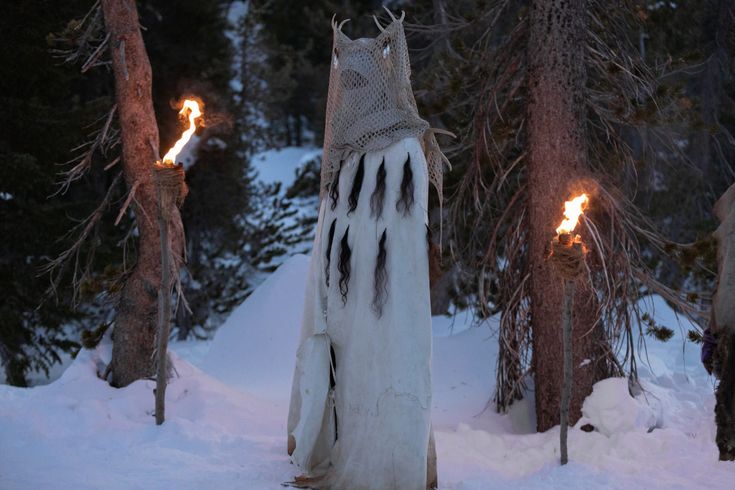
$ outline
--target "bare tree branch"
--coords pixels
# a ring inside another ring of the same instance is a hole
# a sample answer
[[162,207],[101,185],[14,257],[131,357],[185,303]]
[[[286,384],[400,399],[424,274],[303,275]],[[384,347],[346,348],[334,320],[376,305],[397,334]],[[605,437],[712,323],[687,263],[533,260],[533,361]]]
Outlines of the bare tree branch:
[[110,185],[104,198],[95,210],[84,220],[75,226],[66,234],[64,238],[76,235],[76,239],[70,247],[51,260],[41,268],[41,274],[50,274],[51,282],[48,293],[55,295],[68,263],[72,263],[73,304],[77,304],[79,297],[79,288],[81,281],[90,274],[91,259],[86,259],[84,268],[80,268],[81,255],[83,246],[94,237],[102,217],[112,202],[114,192],[121,180],[122,172],[118,172]]
[[91,167],[94,155],[98,150],[103,152],[107,149],[118,144],[119,140],[118,135],[118,131],[112,128],[112,122],[118,106],[114,105],[107,114],[104,119],[104,123],[100,129],[95,131],[91,135],[93,139],[73,149],[72,151],[84,150],[79,155],[64,165],[74,165],[70,169],[59,173],[62,178],[57,189],[52,196],[65,193],[72,183],[82,178]]

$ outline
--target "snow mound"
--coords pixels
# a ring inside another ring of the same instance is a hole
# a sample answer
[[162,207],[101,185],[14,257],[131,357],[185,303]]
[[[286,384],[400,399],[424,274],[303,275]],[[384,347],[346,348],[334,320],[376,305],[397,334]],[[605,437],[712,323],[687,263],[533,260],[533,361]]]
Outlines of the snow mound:
[[234,310],[226,321],[217,331],[208,353],[201,364],[204,371],[229,385],[263,397],[280,399],[288,397],[295,361],[298,344],[309,259],[306,255],[293,255],[271,275],[239,306]]
[[177,374],[170,380],[166,393],[166,419],[163,425],[156,427],[153,414],[155,381],[141,379],[124,388],[116,389],[97,377],[97,372],[110,359],[111,345],[105,344],[92,351],[82,350],[60,379],[48,385],[25,390],[0,384],[0,489],[119,489],[140,488],[163,489],[239,488],[268,489],[292,477],[288,458],[285,454],[283,406],[253,397],[224,385],[172,353],[172,357]]
[[582,409],[583,417],[577,425],[591,424],[599,432],[609,437],[615,434],[643,430],[648,431],[657,426],[658,418],[657,413],[644,401],[639,398],[632,397],[629,393],[628,382],[627,378],[617,377],[603,380],[595,384],[592,393],[585,399]]
[[[433,416],[432,421],[435,429],[454,429],[461,421],[471,420],[482,411],[490,399],[494,385],[494,378],[487,373],[493,373],[494,361],[497,357],[498,343],[492,332],[493,327],[497,328],[497,318],[486,320],[479,325],[473,326],[474,318],[470,312],[459,312],[455,318],[440,316],[432,317],[433,341],[432,366],[432,384]],[[486,428],[485,419],[478,419],[472,425]]]
[[320,157],[322,152],[321,148],[309,147],[286,147],[281,149],[273,149],[265,151],[255,155],[252,160],[252,164],[258,172],[258,180],[269,185],[280,181],[285,189],[294,182],[296,175],[296,171],[309,161],[314,159]]

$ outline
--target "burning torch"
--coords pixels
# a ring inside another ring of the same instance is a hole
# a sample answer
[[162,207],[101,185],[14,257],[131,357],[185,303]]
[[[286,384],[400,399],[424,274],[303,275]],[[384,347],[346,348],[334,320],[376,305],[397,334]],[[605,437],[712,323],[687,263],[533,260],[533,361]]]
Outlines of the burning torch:
[[155,398],[155,410],[156,424],[160,425],[164,422],[166,384],[167,380],[167,348],[170,324],[171,310],[172,275],[178,275],[178,263],[172,265],[169,232],[173,211],[181,207],[188,191],[186,186],[183,165],[176,165],[176,158],[196,130],[197,123],[201,122],[202,114],[198,102],[187,98],[178,114],[188,120],[188,127],[179,139],[160,161],[155,162],[153,170],[154,181],[156,186],[158,206],[158,220],[160,235],[161,261],[161,282],[158,294],[157,368]]
[[586,250],[579,234],[574,234],[578,221],[589,201],[587,194],[582,194],[564,203],[564,219],[556,230],[557,235],[551,240],[551,254],[549,258],[554,268],[564,282],[564,291],[562,317],[563,339],[563,384],[560,408],[560,442],[561,464],[565,465],[568,461],[567,440],[569,403],[571,398],[572,380],[572,312],[576,278],[584,268],[584,258]]

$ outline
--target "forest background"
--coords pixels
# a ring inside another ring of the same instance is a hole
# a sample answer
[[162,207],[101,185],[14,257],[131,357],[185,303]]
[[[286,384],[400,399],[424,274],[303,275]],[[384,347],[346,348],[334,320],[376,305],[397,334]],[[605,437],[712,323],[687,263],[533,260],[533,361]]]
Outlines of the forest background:
[[[351,37],[375,36],[374,14],[386,21],[381,1],[141,1],[137,4],[153,75],[153,98],[163,149],[179,136],[180,124],[174,108],[183,95],[196,94],[206,103],[207,123],[184,159],[190,192],[181,212],[187,238],[187,268],[181,279],[190,309],[178,308],[172,332],[178,339],[210,338],[229,312],[291,253],[308,251],[313,234],[319,178],[319,157],[303,164],[289,189],[259,181],[252,163],[262,152],[276,148],[321,146],[332,36],[329,20],[334,13],[353,20],[342,29]],[[0,52],[0,296],[0,352],[7,383],[23,387],[112,324],[120,289],[136,258],[136,220],[130,209],[120,213],[128,194],[119,169],[121,146],[114,111],[114,84],[106,56],[88,57],[104,40],[104,30],[87,29],[92,1],[33,1],[8,3],[0,27],[8,40]],[[635,297],[665,291],[672,305],[698,321],[702,330],[691,332],[690,341],[700,342],[715,281],[714,202],[735,179],[734,26],[733,8],[727,0],[690,1],[588,2],[585,11],[588,33],[583,109],[590,164],[602,182],[620,191],[614,199],[626,203],[625,215],[637,218],[630,234],[648,280],[635,282]],[[420,0],[386,2],[394,10],[405,10],[418,110],[432,126],[453,131],[458,138],[439,137],[453,165],[445,174],[443,207],[433,195],[429,221],[441,254],[434,257],[432,308],[437,315],[470,308],[480,319],[499,312],[505,317],[501,339],[516,338],[517,346],[499,357],[496,403],[501,409],[520,396],[524,376],[531,365],[531,339],[516,292],[531,296],[509,278],[524,277],[528,266],[524,200],[529,184],[527,132],[531,83],[529,1]],[[632,322],[655,340],[666,340],[670,328],[644,316]],[[615,330],[607,338],[614,343],[625,337]]]

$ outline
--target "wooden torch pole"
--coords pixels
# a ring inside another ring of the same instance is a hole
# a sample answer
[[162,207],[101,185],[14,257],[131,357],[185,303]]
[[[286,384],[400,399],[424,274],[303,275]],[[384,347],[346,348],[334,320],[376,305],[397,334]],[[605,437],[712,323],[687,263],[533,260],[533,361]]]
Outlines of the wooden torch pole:
[[567,464],[568,460],[567,435],[568,431],[569,407],[571,395],[573,375],[572,362],[572,322],[573,300],[575,288],[574,280],[564,279],[564,298],[562,315],[563,339],[563,385],[560,406],[560,441],[561,463],[563,465]]
[[575,280],[583,269],[585,249],[584,245],[571,234],[564,233],[557,236],[551,243],[552,252],[549,259],[564,283],[564,292],[562,309],[563,371],[562,390],[560,404],[560,442],[561,464],[565,465],[568,461],[568,447],[567,440],[568,432],[569,410],[572,389],[573,373],[572,331],[573,319],[573,306],[575,290]]
[[170,265],[170,251],[168,243],[168,223],[162,210],[160,185],[157,190],[158,197],[158,221],[160,233],[161,265],[161,282],[158,292],[158,320],[157,343],[157,364],[155,406],[156,425],[160,425],[164,422],[165,410],[165,393],[167,381],[167,347],[169,334],[171,310]]
[[157,425],[161,425],[165,419],[165,396],[168,373],[168,363],[167,348],[170,331],[171,311],[172,277],[172,261],[169,234],[173,207],[180,207],[186,192],[183,167],[175,165],[161,164],[157,163],[154,167],[154,179],[156,184],[158,207],[158,223],[160,235],[161,265],[161,282],[158,292],[158,313],[157,346],[156,351],[157,365],[155,399],[155,416]]

